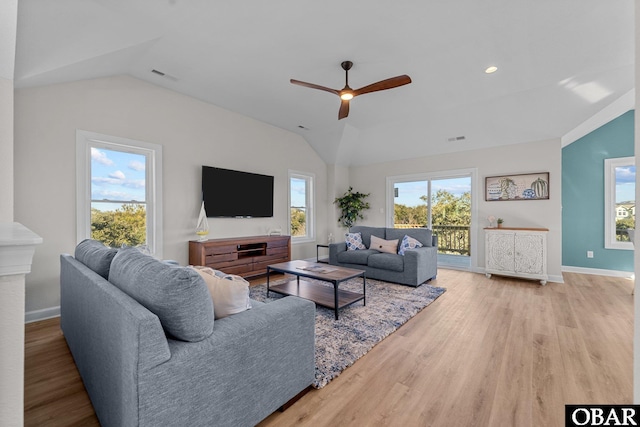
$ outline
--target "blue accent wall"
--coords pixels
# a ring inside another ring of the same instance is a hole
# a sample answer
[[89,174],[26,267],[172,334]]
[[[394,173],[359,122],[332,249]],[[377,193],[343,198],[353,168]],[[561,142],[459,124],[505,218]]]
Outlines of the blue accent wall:
[[[604,159],[634,156],[634,111],[631,110],[563,148],[562,155],[562,266],[568,266],[633,272],[633,251],[627,250],[604,249]],[[594,258],[587,258],[586,253],[590,250],[594,252]]]

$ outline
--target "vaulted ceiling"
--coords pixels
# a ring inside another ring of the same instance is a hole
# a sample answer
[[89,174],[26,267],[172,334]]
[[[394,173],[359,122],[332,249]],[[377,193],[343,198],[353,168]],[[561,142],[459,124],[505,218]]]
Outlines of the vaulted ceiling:
[[[19,0],[16,58],[14,84],[18,88],[122,74],[127,74],[302,135],[329,164],[356,165],[501,145],[560,138],[634,88],[634,0],[411,0],[395,2],[376,0],[274,0],[270,1],[150,0]],[[408,74],[414,82],[398,88],[363,95],[352,100],[349,118],[338,120],[339,98],[333,94],[289,84],[291,78],[339,89],[344,86],[344,72],[339,66],[344,59],[355,62],[348,79],[353,89],[400,74]],[[483,72],[490,64],[499,67],[493,75]]]

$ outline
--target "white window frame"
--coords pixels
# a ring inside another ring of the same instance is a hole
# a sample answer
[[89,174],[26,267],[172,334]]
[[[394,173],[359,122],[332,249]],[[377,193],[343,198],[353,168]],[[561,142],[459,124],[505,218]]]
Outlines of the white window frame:
[[162,149],[161,145],[112,136],[81,130],[76,130],[76,216],[77,228],[76,239],[78,243],[83,240],[91,237],[91,148],[97,148],[134,153],[143,155],[147,158],[145,171],[146,189],[147,235],[147,245],[152,255],[158,258],[162,258],[163,246],[162,193]]
[[[288,216],[288,229],[292,244],[315,242],[315,236],[315,174],[311,173],[291,170],[288,171],[288,206],[287,210]],[[291,209],[291,178],[301,179],[306,181],[306,186],[307,190],[305,203],[306,203],[306,236],[292,236],[290,215]]]
[[606,249],[634,250],[634,245],[630,242],[622,242],[616,241],[616,182],[615,169],[622,166],[635,165],[635,156],[630,157],[610,158],[604,160],[604,191],[605,195],[604,208],[604,227],[605,233],[604,240]]

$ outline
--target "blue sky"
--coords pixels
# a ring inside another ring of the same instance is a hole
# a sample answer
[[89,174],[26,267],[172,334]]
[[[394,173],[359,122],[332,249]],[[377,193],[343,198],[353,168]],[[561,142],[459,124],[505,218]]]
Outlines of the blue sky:
[[300,207],[305,205],[305,185],[306,183],[304,179],[291,178],[291,206],[295,206]]
[[[93,201],[105,199],[119,201],[145,201],[145,165],[146,159],[144,155],[91,147],[91,197]],[[101,210],[118,208],[120,204],[101,205]]]
[[635,166],[625,166],[623,167],[616,167],[616,203],[635,200],[635,182],[636,170]]
[[[396,183],[395,186],[398,190],[398,197],[395,198],[395,203],[410,206],[415,206],[419,204],[425,204],[418,198],[427,194],[427,181],[415,181],[411,182]],[[454,195],[459,196],[465,192],[470,191],[470,178],[459,178],[435,180],[432,181],[432,194],[435,194],[438,190],[443,189],[448,191]]]

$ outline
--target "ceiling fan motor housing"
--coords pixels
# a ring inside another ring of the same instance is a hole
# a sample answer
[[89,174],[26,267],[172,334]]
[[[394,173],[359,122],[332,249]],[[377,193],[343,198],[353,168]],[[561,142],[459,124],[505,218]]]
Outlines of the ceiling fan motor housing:
[[353,64],[353,62],[349,61],[343,61],[341,64],[342,68],[346,71],[350,70],[352,68]]

